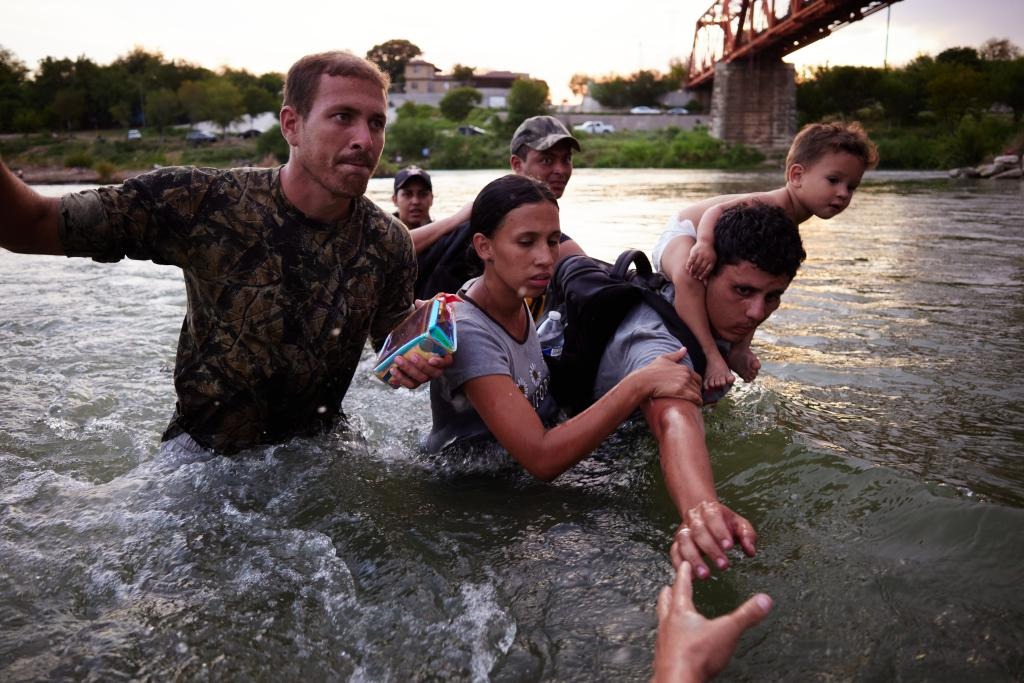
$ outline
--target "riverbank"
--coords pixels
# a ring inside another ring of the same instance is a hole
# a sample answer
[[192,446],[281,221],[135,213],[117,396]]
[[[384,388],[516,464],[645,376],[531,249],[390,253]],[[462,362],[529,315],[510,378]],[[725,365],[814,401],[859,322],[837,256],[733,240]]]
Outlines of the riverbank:
[[127,169],[117,170],[104,178],[95,168],[44,166],[31,166],[27,167],[17,167],[13,169],[18,176],[28,184],[44,184],[49,185],[72,184],[97,184],[120,183],[129,178],[145,172],[150,169]]
[[[189,143],[180,130],[161,134],[144,131],[140,139],[127,140],[127,131],[95,131],[58,135],[0,135],[0,156],[9,167],[21,170],[27,182],[43,184],[112,183],[161,166],[188,165],[222,168],[245,166],[272,166],[287,160],[288,148],[276,127],[256,138],[229,137],[199,144]],[[655,131],[627,131],[595,136],[576,131],[583,149],[573,158],[577,168],[631,168],[751,170],[762,168],[782,169],[785,160],[778,156],[768,157],[744,145],[729,144],[713,138],[705,128],[687,130],[671,127]],[[989,126],[967,127],[945,136],[930,128],[903,129],[884,127],[868,130],[879,149],[882,170],[944,170],[988,162],[999,155],[1019,155],[1024,147],[1024,131],[1016,131],[1001,120]],[[418,139],[410,141],[401,120],[390,128],[377,177],[390,177],[400,168],[413,162],[429,170],[464,170],[505,168],[508,156],[507,139],[495,131],[475,136],[455,135],[439,128],[431,133],[429,145]],[[986,131],[985,141],[966,135]]]

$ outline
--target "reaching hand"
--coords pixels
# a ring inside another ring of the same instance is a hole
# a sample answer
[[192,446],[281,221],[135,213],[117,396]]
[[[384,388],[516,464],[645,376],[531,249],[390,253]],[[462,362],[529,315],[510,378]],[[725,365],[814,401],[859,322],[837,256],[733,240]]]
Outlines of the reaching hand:
[[685,561],[690,563],[698,579],[707,579],[710,575],[710,571],[702,558],[704,554],[720,570],[728,569],[729,562],[725,553],[737,541],[748,556],[754,556],[757,536],[753,526],[745,519],[718,501],[704,501],[684,512],[683,521],[677,529],[670,550],[670,559],[677,568]]
[[648,365],[631,373],[636,376],[637,380],[642,382],[648,398],[678,398],[701,406],[701,389],[700,376],[687,366],[681,363],[687,352],[684,346],[677,351],[660,356]]
[[700,280],[705,280],[710,274],[716,261],[717,257],[713,247],[704,243],[697,241],[691,249],[686,265],[687,272],[693,277]]
[[657,603],[658,627],[654,660],[654,683],[689,683],[708,680],[718,674],[728,663],[743,632],[761,622],[772,608],[771,598],[765,594],[756,594],[731,613],[709,621],[697,611],[692,600],[691,566],[684,561],[677,571],[674,586],[662,588]]

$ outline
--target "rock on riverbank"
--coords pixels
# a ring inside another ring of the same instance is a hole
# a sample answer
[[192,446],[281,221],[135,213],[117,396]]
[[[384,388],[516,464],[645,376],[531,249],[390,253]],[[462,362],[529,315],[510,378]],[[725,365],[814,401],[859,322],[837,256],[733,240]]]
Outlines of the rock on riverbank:
[[955,178],[981,178],[1004,179],[1017,179],[1024,178],[1024,170],[1021,163],[1021,157],[1017,155],[1003,155],[995,158],[992,162],[975,167],[964,167],[951,169],[948,174]]

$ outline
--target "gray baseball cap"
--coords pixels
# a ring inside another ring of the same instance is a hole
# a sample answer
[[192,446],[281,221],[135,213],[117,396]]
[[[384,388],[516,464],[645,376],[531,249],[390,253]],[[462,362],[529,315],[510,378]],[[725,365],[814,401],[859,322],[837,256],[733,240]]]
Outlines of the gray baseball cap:
[[562,122],[553,116],[545,115],[540,115],[526,119],[516,130],[510,143],[510,151],[513,155],[523,144],[538,151],[546,150],[567,138],[578,152],[581,148],[578,140],[574,138]]

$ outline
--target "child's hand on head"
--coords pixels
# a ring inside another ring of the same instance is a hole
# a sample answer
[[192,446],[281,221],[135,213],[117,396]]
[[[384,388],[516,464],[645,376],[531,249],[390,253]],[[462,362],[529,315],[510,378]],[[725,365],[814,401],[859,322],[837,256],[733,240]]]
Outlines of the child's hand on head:
[[717,257],[713,247],[697,241],[691,249],[686,265],[686,269],[692,277],[702,280],[706,279],[710,274],[714,266]]

